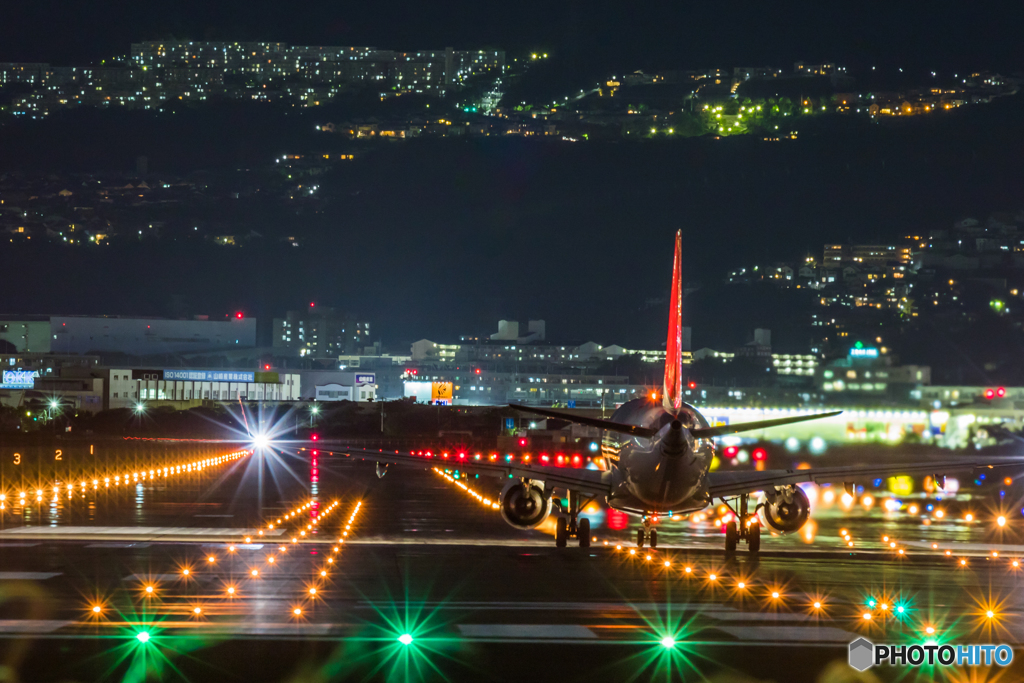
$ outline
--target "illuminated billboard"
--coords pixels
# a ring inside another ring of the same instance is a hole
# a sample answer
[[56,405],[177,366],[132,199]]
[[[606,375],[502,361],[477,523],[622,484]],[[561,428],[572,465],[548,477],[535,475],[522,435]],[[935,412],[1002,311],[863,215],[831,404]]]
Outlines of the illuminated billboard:
[[436,404],[451,405],[453,394],[453,382],[432,382],[431,387],[431,402]]
[[2,373],[2,384],[0,388],[9,389],[32,389],[34,386],[34,379],[39,376],[38,371],[24,370],[4,370]]

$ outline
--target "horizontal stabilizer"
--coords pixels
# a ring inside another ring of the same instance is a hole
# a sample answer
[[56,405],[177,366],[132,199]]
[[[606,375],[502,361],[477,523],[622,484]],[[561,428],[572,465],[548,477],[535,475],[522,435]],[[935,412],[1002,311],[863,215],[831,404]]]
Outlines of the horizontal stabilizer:
[[752,422],[732,424],[712,427],[691,429],[691,433],[694,438],[712,438],[735,433],[758,430],[784,425],[829,417],[841,414],[844,411],[834,411],[832,412]]
[[577,424],[645,438],[651,438],[657,434],[659,430],[640,426],[620,423],[607,420],[579,416],[546,409],[530,407],[510,403],[510,407],[529,413],[540,415],[549,418],[558,419]]

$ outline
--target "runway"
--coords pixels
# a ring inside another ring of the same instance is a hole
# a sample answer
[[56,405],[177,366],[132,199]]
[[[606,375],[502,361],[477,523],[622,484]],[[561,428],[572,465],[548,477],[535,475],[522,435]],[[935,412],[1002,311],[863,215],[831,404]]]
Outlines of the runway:
[[483,498],[496,501],[499,483],[476,478],[465,483],[479,498],[433,471],[391,469],[382,480],[374,476],[373,464],[322,456],[312,477],[308,460],[290,456],[264,472],[262,484],[251,460],[196,477],[73,493],[71,498],[6,508],[0,518],[0,659],[13,680],[502,680],[523,674],[541,680],[806,680],[1021,680],[1024,658],[1007,667],[875,667],[862,679],[846,663],[847,645],[861,635],[876,643],[1024,643],[1024,600],[1021,596],[1021,517],[997,529],[979,500],[944,501],[948,517],[887,511],[880,506],[818,509],[814,537],[763,538],[761,557],[724,557],[721,532],[707,523],[661,521],[658,550],[635,550],[635,519],[624,529],[611,529],[607,510],[595,510],[593,547],[557,549],[547,532],[513,530]]

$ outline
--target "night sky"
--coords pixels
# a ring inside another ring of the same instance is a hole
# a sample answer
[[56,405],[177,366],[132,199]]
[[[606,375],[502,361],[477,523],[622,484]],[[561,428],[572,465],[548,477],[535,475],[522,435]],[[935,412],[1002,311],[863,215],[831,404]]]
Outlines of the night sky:
[[[386,346],[397,348],[424,336],[440,340],[493,331],[497,318],[546,318],[552,338],[650,347],[663,343],[673,232],[684,229],[686,279],[707,285],[687,305],[696,345],[741,343],[754,326],[770,326],[795,349],[806,344],[802,331],[787,323],[787,302],[722,298],[710,291],[732,267],[800,259],[830,241],[888,240],[967,217],[1023,208],[1021,96],[919,126],[813,133],[790,145],[692,140],[662,145],[426,141],[397,145],[324,180],[323,195],[333,200],[326,214],[302,223],[304,248],[282,255],[276,247],[232,251],[174,243],[123,245],[101,254],[40,246],[7,261],[11,281],[36,283],[0,301],[0,313],[110,314],[175,316],[243,310],[266,319],[315,301],[349,310],[372,320]],[[369,45],[393,49],[484,48],[549,51],[555,68],[595,78],[620,70],[769,64],[789,69],[795,60],[848,63],[855,78],[864,69],[1020,71],[1024,62],[1024,3],[756,3],[448,3],[206,2],[42,2],[8,4],[0,25],[0,60],[79,64],[129,51],[129,42],[148,39],[276,40],[297,44]],[[207,125],[165,136],[158,125],[74,137],[70,128],[53,121],[0,134],[0,170],[46,167],[44,145],[56,149],[78,170],[130,169],[137,154],[148,154],[151,171],[183,172],[217,164],[174,162],[176,151],[205,150],[213,130],[223,148],[241,156],[221,166],[257,164],[296,145],[254,127],[236,125],[222,135]]]
[[1020,41],[1020,27],[1024,25],[1024,2],[822,2],[796,1],[745,3],[711,2],[593,1],[489,3],[460,0],[438,3],[401,0],[385,3],[341,3],[318,0],[297,3],[256,0],[173,0],[159,3],[118,0],[83,2],[17,0],[6,4],[0,27],[0,61],[47,61],[58,64],[81,63],[129,51],[129,42],[148,39],[276,40],[298,44],[365,45],[396,49],[500,47],[508,51],[544,49],[581,71],[609,68],[684,68],[769,64],[787,67],[794,61],[842,61],[855,68],[874,64],[920,70],[993,68],[1005,71],[1019,70],[1024,62],[1024,41]]

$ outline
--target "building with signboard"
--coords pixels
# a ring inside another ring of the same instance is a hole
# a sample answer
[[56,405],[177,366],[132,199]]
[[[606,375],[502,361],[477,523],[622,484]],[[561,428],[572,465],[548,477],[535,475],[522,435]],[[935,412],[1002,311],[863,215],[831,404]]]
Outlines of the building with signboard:
[[111,408],[128,407],[153,401],[200,402],[209,401],[294,401],[299,399],[300,380],[298,374],[271,372],[258,372],[237,370],[173,369],[120,369],[110,368],[110,391],[109,404]]
[[907,365],[901,366],[895,364],[885,348],[868,347],[859,342],[844,356],[816,369],[815,376],[816,386],[833,401],[842,397],[872,396],[883,397],[899,400],[912,400],[913,394],[931,383],[931,368],[927,366]]
[[333,401],[351,401],[355,402],[374,401],[377,397],[377,380],[375,372],[350,372],[305,370],[300,372],[301,380],[300,400]]

